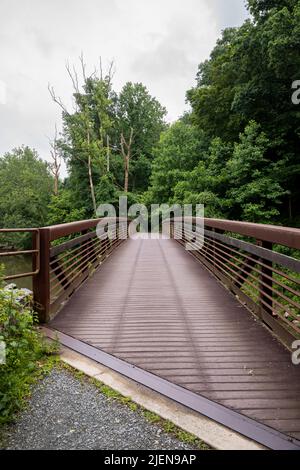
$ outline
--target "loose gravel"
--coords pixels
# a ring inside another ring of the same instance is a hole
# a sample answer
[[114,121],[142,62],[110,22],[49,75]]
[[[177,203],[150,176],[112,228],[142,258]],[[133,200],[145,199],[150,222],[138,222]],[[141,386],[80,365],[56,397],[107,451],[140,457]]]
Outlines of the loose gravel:
[[81,381],[68,371],[59,369],[55,369],[35,387],[27,408],[19,417],[16,423],[9,427],[5,433],[5,440],[2,435],[2,448],[9,449],[45,449],[49,450],[62,449],[92,449],[115,450],[133,450],[137,449],[154,450],[193,450],[194,448],[160,429],[157,425],[149,423],[140,412],[131,410],[128,406],[108,398],[98,388],[86,381]]

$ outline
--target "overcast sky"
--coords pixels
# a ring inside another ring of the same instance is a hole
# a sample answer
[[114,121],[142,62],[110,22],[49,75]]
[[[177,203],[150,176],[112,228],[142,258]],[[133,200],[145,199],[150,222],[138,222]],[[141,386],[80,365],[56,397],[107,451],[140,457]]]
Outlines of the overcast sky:
[[79,55],[83,52],[87,65],[92,69],[94,64],[98,64],[100,55],[104,65],[114,59],[116,71],[113,84],[117,92],[128,81],[143,82],[152,94],[168,109],[168,121],[174,120],[185,111],[185,91],[194,84],[198,64],[207,58],[224,27],[241,25],[247,15],[243,0],[0,0],[0,155],[22,144],[35,148],[43,158],[49,159],[49,146],[47,136],[53,136],[55,123],[61,128],[61,112],[50,98],[47,87],[48,81],[66,103],[70,103],[71,87],[65,68],[66,61],[77,64]]

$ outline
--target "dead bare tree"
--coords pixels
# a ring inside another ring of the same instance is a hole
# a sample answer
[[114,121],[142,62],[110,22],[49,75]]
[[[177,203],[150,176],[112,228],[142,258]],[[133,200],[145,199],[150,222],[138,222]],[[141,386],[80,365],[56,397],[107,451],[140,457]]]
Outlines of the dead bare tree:
[[55,103],[59,105],[59,106],[65,114],[70,115],[70,114],[65,106],[62,101],[60,97],[56,95],[54,88],[49,84],[48,85],[48,90],[52,99]]
[[[79,90],[78,75],[76,70],[74,66],[72,68],[72,72],[68,60],[66,63],[66,69],[69,76],[72,82],[73,86],[75,92],[79,94]],[[80,59],[81,61],[81,58]]]
[[107,150],[107,173],[111,172],[110,171],[110,138],[108,134],[107,137],[107,148],[106,146]]
[[128,191],[129,173],[129,169],[131,154],[133,138],[133,128],[132,127],[130,131],[130,135],[128,141],[127,142],[122,131],[121,136],[121,150],[124,161],[124,192],[127,193]]
[[[86,108],[84,111],[85,114],[86,128],[87,146],[88,150],[87,161],[85,160],[83,162],[87,164],[88,170],[88,174],[91,197],[93,205],[94,212],[96,216],[97,206],[94,187],[92,169],[92,161],[90,149],[90,142],[91,138],[90,133],[90,123],[88,117],[88,111]],[[72,69],[67,61],[66,66],[67,72],[71,80],[75,94],[80,94],[78,75],[74,65]],[[51,97],[54,102],[59,105],[62,110],[67,116],[71,115],[62,101],[60,97],[56,95],[54,88],[48,85],[48,89]],[[83,80],[85,85],[87,81],[86,72],[86,67],[84,62],[83,53],[79,58]],[[74,102],[75,108],[75,112],[79,111],[78,110],[78,106],[75,98]],[[79,156],[77,157],[82,160]]]
[[[93,137],[92,128],[92,118],[87,104],[79,104],[78,97],[80,94],[79,78],[75,67],[71,67],[67,61],[66,66],[67,72],[71,80],[74,92],[74,107],[75,113],[82,113],[84,130],[83,131],[85,136],[87,151],[85,158],[81,158],[80,153],[76,157],[87,165],[90,191],[94,212],[96,216],[97,206],[93,178],[93,162],[91,146]],[[80,74],[82,78],[84,87],[86,86],[89,80],[97,74],[97,69],[91,75],[87,75],[83,54],[81,54],[79,58],[80,68]],[[66,116],[71,117],[72,115],[64,104],[60,97],[56,95],[54,88],[48,85],[48,89],[52,99],[58,105]],[[110,86],[113,75],[113,62],[111,62],[108,70],[108,74],[105,78]],[[107,138],[107,170],[109,173],[109,161],[110,157],[109,138]],[[102,128],[100,129],[101,137],[101,151],[106,146],[103,142]],[[104,80],[103,75],[101,59],[100,57],[100,79]]]
[[109,86],[110,86],[114,77],[115,73],[115,64],[113,60],[109,62],[108,67],[107,75],[104,78],[102,63],[102,59],[100,55],[99,60],[100,80],[107,80]]
[[57,127],[55,124],[55,132],[53,140],[49,139],[50,147],[50,152],[52,161],[49,165],[50,170],[54,178],[54,195],[56,196],[58,195],[59,181],[60,172],[62,159],[60,150],[58,146],[58,138]]
[[[91,152],[88,150],[88,169],[89,183],[90,187],[91,195],[93,206],[94,214],[97,215],[97,205],[96,201],[94,185],[93,181],[92,168],[92,163]],[[87,134],[87,142],[88,148],[89,150],[90,144],[90,131],[88,127]]]

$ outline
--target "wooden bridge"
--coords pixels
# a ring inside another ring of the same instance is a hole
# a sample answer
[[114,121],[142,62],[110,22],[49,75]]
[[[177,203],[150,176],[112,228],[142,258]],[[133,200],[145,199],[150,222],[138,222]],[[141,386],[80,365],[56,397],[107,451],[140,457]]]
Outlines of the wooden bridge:
[[98,237],[95,229],[100,220],[83,221],[32,230],[33,247],[30,251],[33,258],[33,271],[25,274],[33,277],[34,300],[42,323],[46,323],[63,344],[127,376],[272,449],[300,449],[300,366],[292,363],[293,344],[300,336],[300,262],[297,258],[300,247],[300,229],[289,228],[213,219],[206,219],[202,243],[192,251],[185,251],[185,244],[193,235],[193,230],[201,221],[190,219],[191,229],[184,226],[176,219],[171,221],[171,239],[160,236],[153,240],[141,235],[135,239],[127,239],[128,226],[125,220],[117,219],[116,239],[111,240],[103,236]]

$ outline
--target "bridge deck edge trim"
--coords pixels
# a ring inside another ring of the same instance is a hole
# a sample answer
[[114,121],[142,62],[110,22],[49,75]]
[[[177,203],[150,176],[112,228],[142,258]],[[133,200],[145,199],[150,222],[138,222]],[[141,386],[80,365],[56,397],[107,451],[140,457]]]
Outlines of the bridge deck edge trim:
[[99,349],[87,343],[65,334],[46,325],[45,324],[44,334],[53,340],[57,339],[61,344],[135,381],[205,416],[210,419],[231,429],[273,450],[300,450],[300,441],[284,434],[235,411],[217,403],[209,399],[170,382],[145,370],[118,358]]

